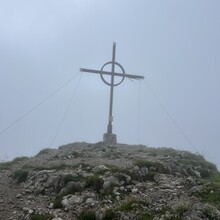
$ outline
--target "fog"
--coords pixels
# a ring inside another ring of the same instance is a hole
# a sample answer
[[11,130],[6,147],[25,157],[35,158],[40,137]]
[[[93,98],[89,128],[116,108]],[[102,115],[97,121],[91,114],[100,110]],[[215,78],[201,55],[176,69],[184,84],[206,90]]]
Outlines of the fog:
[[[90,73],[80,73],[79,68],[88,68],[100,70],[105,63],[111,60],[113,42],[117,43],[116,54],[116,61],[122,65],[127,73],[146,76],[144,80],[140,81],[125,79],[123,83],[114,89],[113,133],[117,134],[118,143],[135,144],[142,144],[152,147],[168,147],[200,153],[220,167],[219,149],[220,139],[220,94],[220,61],[220,29],[220,2],[216,0],[210,1],[202,0],[188,1],[108,0],[67,0],[63,1],[55,0],[39,1],[29,0],[0,0],[0,98],[1,102],[0,127],[0,160],[7,160],[19,156],[33,156],[40,150],[47,147],[56,148],[61,145],[79,141],[92,142],[99,142],[106,131],[109,106],[109,87],[103,83],[99,75]],[[69,79],[73,79],[54,94],[53,93]]]

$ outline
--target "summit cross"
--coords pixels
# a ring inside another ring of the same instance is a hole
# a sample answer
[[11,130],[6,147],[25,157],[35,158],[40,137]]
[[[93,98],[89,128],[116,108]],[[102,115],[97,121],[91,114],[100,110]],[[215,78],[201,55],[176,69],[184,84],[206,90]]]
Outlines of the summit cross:
[[[124,69],[122,66],[122,65],[115,61],[116,48],[116,44],[114,41],[113,45],[112,56],[112,61],[110,61],[106,63],[102,66],[101,70],[96,70],[81,68],[80,69],[81,72],[93,73],[100,74],[102,80],[106,85],[110,86],[110,96],[109,115],[107,129],[107,133],[105,133],[103,137],[103,141],[109,143],[113,144],[117,143],[116,136],[116,135],[112,133],[113,112],[113,99],[114,87],[119,85],[123,82],[125,78],[135,79],[137,80],[144,79],[144,76],[136,75],[126,74]],[[104,68],[109,65],[111,65],[111,72],[107,71],[104,71]],[[109,82],[105,79],[103,75],[107,75],[111,77],[111,82]],[[120,73],[115,72],[115,68],[116,66],[120,68],[122,72]],[[116,76],[121,77],[120,81],[116,83],[115,80],[115,78]]]

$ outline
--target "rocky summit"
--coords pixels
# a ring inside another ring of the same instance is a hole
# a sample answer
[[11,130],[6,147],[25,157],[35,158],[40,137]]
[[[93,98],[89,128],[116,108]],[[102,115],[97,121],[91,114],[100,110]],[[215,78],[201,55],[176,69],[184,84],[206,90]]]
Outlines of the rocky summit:
[[0,220],[7,220],[114,220],[179,220],[220,219],[220,174],[215,165],[205,160],[202,156],[185,151],[180,151],[169,148],[151,148],[141,145],[126,145],[122,144],[110,145],[103,142],[94,144],[84,143],[75,143],[62,146],[57,149],[45,149],[41,151],[34,157],[22,157],[16,158],[12,161],[0,163]]

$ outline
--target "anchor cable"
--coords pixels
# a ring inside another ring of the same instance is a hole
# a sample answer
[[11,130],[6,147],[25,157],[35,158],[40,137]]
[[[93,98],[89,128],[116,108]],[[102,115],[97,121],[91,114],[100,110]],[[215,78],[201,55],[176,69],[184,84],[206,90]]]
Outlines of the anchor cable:
[[139,145],[140,141],[140,123],[141,109],[141,80],[139,80],[139,87],[138,96],[139,94],[138,101],[138,122],[137,137],[137,141]]
[[167,115],[177,128],[183,136],[188,143],[195,151],[196,152],[199,154],[200,154],[199,152],[190,139],[183,130],[174,118],[169,112],[167,109],[156,94],[150,87],[148,83],[144,80],[143,80],[146,87],[151,93],[153,96],[157,101],[161,107]]
[[0,137],[3,134],[12,127],[19,122],[25,118],[40,106],[44,103],[50,98],[60,91],[62,89],[74,79],[78,74],[76,74],[73,76],[60,86],[53,92],[50,94],[40,102],[28,111],[22,115],[9,125],[1,131],[0,132]]
[[62,126],[67,114],[69,109],[71,106],[73,99],[75,95],[80,82],[82,77],[82,74],[80,74],[80,76],[74,89],[72,95],[68,104],[65,111],[63,116],[60,122],[53,138],[50,144],[51,148],[54,143],[57,137]]

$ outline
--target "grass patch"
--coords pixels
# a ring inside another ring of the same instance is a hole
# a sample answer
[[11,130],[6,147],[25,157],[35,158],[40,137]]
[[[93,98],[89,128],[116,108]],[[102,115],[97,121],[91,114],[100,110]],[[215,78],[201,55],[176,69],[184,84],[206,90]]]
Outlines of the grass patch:
[[208,204],[206,204],[203,210],[203,212],[207,217],[209,219],[218,219],[219,214],[218,213],[218,209],[217,209],[214,207]]
[[94,211],[90,210],[84,210],[86,211],[82,211],[79,216],[78,219],[81,220],[96,220],[96,216]]
[[82,168],[80,169],[82,169],[88,172],[91,172],[93,168],[94,167],[90,165],[85,163],[82,163],[78,165]]
[[75,194],[75,193],[80,191],[80,189],[78,188],[73,187],[71,188],[70,188],[66,190],[62,193],[55,197],[54,201],[53,202],[53,208],[55,209],[59,209],[63,208],[62,201],[64,197],[71,194]]
[[[150,161],[141,159],[137,160],[136,159],[133,163],[141,169],[142,168],[148,168],[148,172],[144,175],[140,176],[136,173],[138,172],[134,172],[129,171],[128,173],[132,178],[132,179],[142,181],[154,181],[154,177],[156,173],[162,173],[167,174],[171,173],[169,171],[162,163],[154,161]],[[130,175],[129,173],[130,172]]]
[[173,157],[177,156],[179,152],[176,150],[172,148],[162,147],[158,147],[160,148],[151,148],[149,154],[153,156],[161,155],[168,156],[168,155],[172,157]]
[[101,169],[97,171],[96,170],[95,175],[101,176],[99,175],[103,175],[108,171],[110,170],[107,169]]
[[103,220],[113,220],[115,216],[115,215],[112,209],[107,209],[106,211],[105,218],[104,216]]
[[22,162],[28,159],[28,157],[16,157],[14,160],[6,162],[1,162],[0,165],[0,170],[8,170],[14,165],[20,162]]
[[103,188],[103,185],[104,181],[97,175],[93,175],[86,178],[86,187],[90,188],[90,187],[97,191],[98,193],[99,191],[99,190]]
[[[62,193],[55,197],[54,201],[53,202],[53,207],[56,209],[62,208],[63,207],[61,202],[62,202],[64,196],[66,196],[72,194],[76,194],[74,193],[79,192],[83,190],[83,188],[76,184],[77,185],[72,185],[65,188],[64,188]],[[64,177],[64,182],[66,186],[69,182],[74,181],[78,182],[76,181],[82,181],[86,180],[86,178],[81,176],[79,176],[75,177],[69,174]]]
[[154,218],[154,217],[148,209],[147,211],[144,211],[146,212],[139,217],[138,216],[138,220],[153,220]]
[[201,178],[207,179],[211,177],[216,173],[218,173],[218,171],[216,165],[210,162],[205,160],[205,159],[202,155],[194,154],[193,154],[189,152],[182,152],[184,153],[180,154],[180,163],[182,163],[184,168],[191,167],[197,170],[199,173],[200,171]]
[[122,181],[126,182],[127,180],[126,176],[124,174],[120,173],[116,173],[114,176],[120,181]]
[[183,214],[185,212],[190,208],[190,203],[185,201],[186,202],[183,202],[179,204],[174,208],[175,210],[175,211],[180,218]]
[[136,198],[130,197],[132,198],[130,198],[125,202],[120,205],[118,209],[120,211],[129,211],[134,209],[133,203],[134,204],[138,204],[141,202]]
[[204,183],[203,189],[201,191],[197,192],[195,192],[195,195],[200,198],[201,198],[203,202],[209,203],[215,205],[219,210],[220,206],[220,173],[218,173],[214,175],[208,180],[205,180]]
[[41,155],[45,155],[48,154],[54,150],[50,148],[46,148],[42,150],[37,154],[37,156]]
[[74,176],[70,174],[68,174],[64,176],[63,179],[65,185],[66,185],[70,182],[74,182],[85,181],[85,177],[81,176]]
[[36,171],[49,170],[65,170],[67,168],[72,168],[72,166],[68,164],[62,163],[58,164],[57,164],[49,166],[41,166],[25,165],[21,168],[23,169],[27,169]]
[[108,187],[105,189],[103,194],[105,195],[103,196],[110,196],[113,198],[111,199],[116,199],[116,194],[114,192],[114,187],[118,186],[117,185],[112,183],[110,183],[109,187]]
[[104,166],[108,167],[112,174],[113,173],[122,172],[125,170],[117,166],[111,165],[106,165]]
[[22,162],[30,158],[24,156],[22,157],[17,157],[11,161],[11,162],[15,164],[19,162]]
[[18,170],[13,173],[13,178],[16,179],[17,183],[19,184],[26,181],[26,180],[28,176],[29,172],[25,170]]
[[82,157],[82,153],[80,153],[76,151],[74,151],[74,153],[73,151],[71,155],[75,157],[73,158],[77,158]]
[[0,165],[0,170],[6,170],[10,169],[12,165],[11,162],[1,162]]
[[30,216],[30,220],[52,220],[54,217],[53,216],[48,214],[44,215],[33,214]]
[[66,194],[62,194],[57,196],[56,197],[53,202],[53,208],[55,209],[59,209],[63,208],[63,206],[61,202],[62,202],[63,198],[65,195]]
[[167,174],[169,173],[169,171],[162,163],[153,161],[149,161],[140,159],[138,160],[136,160],[134,161],[134,165],[138,166],[140,168],[147,167],[148,169],[152,168],[150,169],[154,169],[154,171]]

